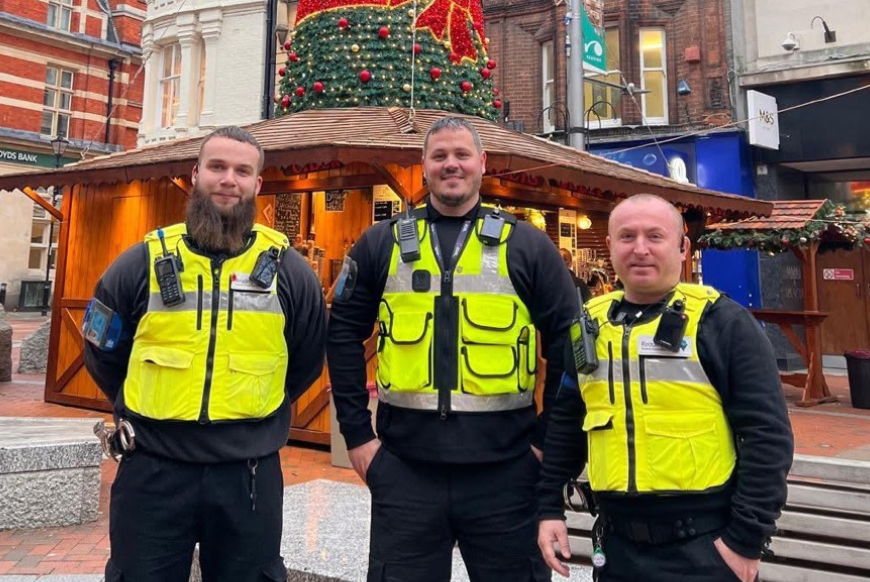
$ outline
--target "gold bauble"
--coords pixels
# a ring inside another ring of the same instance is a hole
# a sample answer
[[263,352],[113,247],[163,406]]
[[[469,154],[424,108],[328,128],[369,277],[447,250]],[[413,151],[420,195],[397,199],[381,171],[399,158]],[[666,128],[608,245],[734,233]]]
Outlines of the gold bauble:
[[361,49],[360,48],[358,44],[352,44],[351,47],[352,52],[356,53],[357,52]]
[[409,84],[407,83],[403,85],[403,90],[406,92],[410,92],[412,88],[413,87]]

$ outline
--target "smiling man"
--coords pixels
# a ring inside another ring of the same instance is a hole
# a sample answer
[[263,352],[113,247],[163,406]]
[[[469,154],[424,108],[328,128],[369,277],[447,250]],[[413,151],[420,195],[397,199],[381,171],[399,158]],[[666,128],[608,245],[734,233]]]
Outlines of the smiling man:
[[186,222],[153,231],[117,259],[98,282],[90,309],[107,316],[121,332],[110,341],[100,341],[100,330],[89,329],[85,353],[86,367],[113,405],[116,426],[130,427],[125,440],[116,433],[110,443],[121,461],[111,494],[110,513],[111,555],[106,567],[106,582],[187,582],[195,543],[199,543],[203,581],[286,580],[286,571],[280,555],[283,483],[278,450],[285,445],[289,430],[291,405],[321,373],[325,338],[325,308],[321,288],[312,271],[281,233],[255,223],[255,198],[262,184],[263,150],[247,131],[226,126],[205,137],[192,176],[193,189],[188,204]]
[[709,582],[756,581],[760,557],[786,499],[786,477],[792,461],[793,440],[772,347],[750,312],[710,287],[680,283],[682,264],[690,251],[681,216],[674,206],[656,195],[640,194],[622,201],[610,214],[607,242],[613,266],[625,289],[590,300],[586,306],[599,331],[594,346],[600,362],[596,369],[566,382],[552,410],[542,466],[539,543],[548,565],[565,576],[568,569],[557,559],[554,542],[564,558],[570,557],[562,501],[562,487],[588,464],[588,477],[599,512],[593,535],[597,558],[596,579],[606,582]]
[[[562,373],[561,356],[577,297],[556,247],[543,232],[505,212],[481,202],[480,189],[487,158],[476,130],[466,118],[444,117],[433,124],[424,140],[422,166],[431,195],[427,205],[369,228],[351,250],[344,266],[345,283],[336,293],[330,317],[327,350],[337,416],[355,470],[371,489],[372,519],[368,582],[443,582],[451,579],[452,550],[457,542],[472,582],[541,582],[550,578],[536,545],[536,512],[535,487],[549,408]],[[376,438],[367,405],[365,346],[376,321],[379,329],[377,382],[379,401]],[[541,416],[537,416],[534,403],[538,330],[542,341],[541,352],[548,361]]]

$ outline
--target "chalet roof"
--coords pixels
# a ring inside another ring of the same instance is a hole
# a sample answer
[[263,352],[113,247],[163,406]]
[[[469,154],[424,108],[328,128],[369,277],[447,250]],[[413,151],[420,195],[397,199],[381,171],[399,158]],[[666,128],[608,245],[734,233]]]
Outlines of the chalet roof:
[[769,217],[752,217],[732,222],[722,222],[706,226],[706,230],[749,230],[756,231],[774,229],[796,229],[805,227],[810,220],[814,218],[819,211],[825,204],[826,200],[801,200],[799,201],[773,201],[773,210]]
[[[292,168],[338,160],[343,163],[396,164],[407,167],[420,163],[425,132],[435,120],[448,114],[442,111],[418,110],[410,122],[407,109],[370,107],[310,110],[245,126],[260,142],[266,153],[266,167]],[[526,134],[517,132],[480,118],[468,117],[480,133],[487,156],[487,169],[497,175],[519,171],[545,183],[583,194],[609,191],[619,197],[646,192],[656,194],[680,205],[711,210],[733,218],[769,215],[773,209],[770,203],[739,196],[719,193],[676,181]],[[96,183],[126,183],[138,180],[188,175],[197,157],[202,136],[151,145],[134,150],[90,159],[55,170],[32,170],[0,176],[0,189]]]

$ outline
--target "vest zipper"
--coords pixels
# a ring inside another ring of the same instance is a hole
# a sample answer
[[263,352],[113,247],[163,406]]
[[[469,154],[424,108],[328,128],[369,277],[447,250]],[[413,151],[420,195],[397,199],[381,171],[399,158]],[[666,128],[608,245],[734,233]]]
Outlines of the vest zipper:
[[450,410],[451,402],[451,392],[456,388],[458,373],[458,312],[456,299],[453,295],[453,286],[452,271],[442,271],[441,292],[435,303],[435,355],[433,359],[433,368],[441,371],[433,374],[438,392],[438,412],[441,420],[446,420]]
[[227,325],[227,330],[232,330],[233,317],[234,301],[234,290],[230,281],[228,284],[230,288],[228,292],[228,302]]
[[628,492],[633,493],[637,492],[636,476],[636,457],[635,428],[631,390],[630,367],[630,354],[629,346],[631,334],[631,326],[627,325],[624,329],[622,347],[623,383],[623,390],[625,402],[627,440],[628,466]]
[[646,356],[639,356],[639,376],[641,395],[642,400],[644,404],[648,404],[648,397],[646,383],[645,364],[646,360]]
[[197,322],[196,327],[197,331],[201,331],[202,327],[203,303],[204,299],[203,295],[204,291],[204,280],[202,275],[198,275],[198,284],[197,307]]
[[608,383],[610,403],[611,405],[615,405],[615,397],[614,374],[613,351],[613,347],[612,342],[608,342]]
[[210,335],[207,356],[203,398],[201,408],[199,420],[199,424],[206,424],[210,422],[208,415],[208,408],[213,375],[214,359],[221,291],[220,286],[221,264],[221,260],[212,260],[212,295],[211,316]]

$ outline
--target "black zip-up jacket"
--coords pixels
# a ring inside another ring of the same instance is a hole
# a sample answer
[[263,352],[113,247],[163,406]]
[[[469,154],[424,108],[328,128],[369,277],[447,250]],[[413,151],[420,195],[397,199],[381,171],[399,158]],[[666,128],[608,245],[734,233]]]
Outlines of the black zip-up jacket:
[[[542,355],[548,361],[543,398],[543,412],[536,418],[534,407],[510,411],[482,413],[450,413],[442,420],[436,411],[411,410],[379,403],[377,426],[378,436],[389,450],[405,458],[431,462],[464,464],[502,461],[528,452],[530,443],[542,448],[550,406],[562,374],[562,354],[571,318],[579,301],[568,271],[556,247],[547,236],[527,223],[519,220],[506,244],[510,279],[541,335]],[[350,297],[332,304],[327,345],[327,356],[338,420],[349,450],[375,438],[368,408],[364,343],[372,334],[380,301],[385,287],[394,242],[389,220],[368,228],[348,254],[358,264],[358,277]],[[478,217],[479,205],[463,217],[441,216],[430,204],[427,208],[427,220],[435,223],[443,257],[450,257],[463,223]],[[427,235],[422,244],[432,244]]]
[[[722,539],[731,549],[748,558],[758,558],[766,540],[775,532],[775,521],[779,516],[787,495],[786,478],[793,459],[793,437],[772,346],[758,323],[747,310],[724,295],[702,315],[697,340],[699,359],[709,379],[721,396],[725,413],[736,440],[737,464],[731,479],[726,488],[713,493],[685,495],[668,495],[642,494],[633,496],[600,494],[596,496],[604,513],[627,518],[648,519],[687,516],[718,510],[730,511],[730,520]],[[576,387],[563,387],[554,402],[544,449],[544,459],[539,486],[541,519],[564,519],[561,485],[581,472],[587,460],[587,439],[582,429],[585,408]],[[616,309],[630,316],[647,307],[624,302]],[[660,309],[655,309],[639,318],[639,322],[656,318]],[[567,365],[574,365],[566,353]]]
[[[136,435],[136,448],[150,454],[187,462],[212,463],[259,458],[277,451],[287,443],[290,424],[290,406],[319,376],[323,368],[326,327],[325,303],[321,287],[310,267],[296,251],[287,251],[278,269],[277,293],[286,321],[284,335],[288,351],[288,369],[285,382],[286,398],[275,414],[258,421],[228,422],[204,424],[175,421],[153,421],[139,417],[132,419],[126,414],[123,391],[135,332],[141,319],[147,310],[149,295],[149,264],[147,246],[141,242],[126,251],[103,274],[94,291],[94,296],[120,316],[123,322],[123,337],[114,351],[103,351],[85,342],[85,366],[99,387],[113,404],[115,420],[125,418],[132,422]],[[230,257],[197,249],[190,238],[191,251],[210,258],[215,265]],[[203,334],[202,341],[209,342],[207,329]]]

